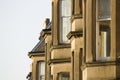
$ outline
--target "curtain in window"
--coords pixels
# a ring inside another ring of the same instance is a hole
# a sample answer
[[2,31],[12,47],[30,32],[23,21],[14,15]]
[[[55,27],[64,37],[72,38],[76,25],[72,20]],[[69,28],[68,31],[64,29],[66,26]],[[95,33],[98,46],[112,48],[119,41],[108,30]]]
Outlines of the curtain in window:
[[99,40],[100,52],[100,56],[103,57],[109,57],[110,55],[110,25],[109,27],[110,22],[108,21],[103,21],[99,22],[100,26],[99,24],[100,28],[99,38],[100,36]]

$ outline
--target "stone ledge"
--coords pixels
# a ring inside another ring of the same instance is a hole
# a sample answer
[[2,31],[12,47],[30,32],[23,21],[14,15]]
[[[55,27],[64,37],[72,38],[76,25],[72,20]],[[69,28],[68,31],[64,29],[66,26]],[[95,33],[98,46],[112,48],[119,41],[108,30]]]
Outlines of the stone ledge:
[[29,52],[28,56],[30,57],[35,56],[45,56],[45,51],[38,51],[36,52]]
[[70,39],[74,36],[76,38],[82,36],[83,36],[83,31],[71,31],[67,34],[67,38]]
[[117,65],[117,61],[109,61],[105,62],[92,62],[84,63],[81,67],[82,70],[88,67],[93,67],[104,66]]
[[45,37],[46,34],[51,34],[51,29],[43,29],[40,34],[41,34],[39,38],[40,40],[41,37]]
[[52,59],[49,61],[48,62],[49,64],[54,63],[62,63],[71,62],[71,58],[65,58],[63,59]]
[[55,45],[51,47],[51,51],[53,49],[60,49],[67,48],[71,48],[71,45],[69,44],[59,44],[61,45],[56,45],[55,47]]
[[72,14],[71,20],[73,23],[74,19],[82,19],[83,18],[81,14],[75,14],[73,16]]

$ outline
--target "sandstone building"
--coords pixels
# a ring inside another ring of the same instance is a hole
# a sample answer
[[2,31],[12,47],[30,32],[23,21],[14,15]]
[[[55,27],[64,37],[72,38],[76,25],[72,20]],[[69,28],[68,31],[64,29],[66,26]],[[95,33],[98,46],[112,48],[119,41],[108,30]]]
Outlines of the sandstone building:
[[51,1],[52,5],[52,22],[48,19],[45,20],[45,28],[41,31],[39,39],[40,41],[33,49],[28,55],[33,61],[32,64],[31,74],[29,77],[33,80],[120,80],[120,22],[120,0],[53,0]]

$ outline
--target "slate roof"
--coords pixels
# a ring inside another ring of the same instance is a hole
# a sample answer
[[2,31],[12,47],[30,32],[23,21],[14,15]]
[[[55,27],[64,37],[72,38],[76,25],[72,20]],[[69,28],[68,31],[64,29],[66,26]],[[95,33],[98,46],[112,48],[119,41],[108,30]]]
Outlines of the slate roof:
[[45,42],[44,38],[41,37],[39,42],[37,44],[32,50],[33,51],[29,52],[28,56],[31,57],[33,55],[41,55],[39,54],[43,55],[45,51]]
[[45,40],[42,36],[42,34],[44,31],[45,30],[51,30],[51,24],[52,26],[51,21],[46,27],[46,29],[43,29],[41,32],[41,34],[39,38],[39,42],[37,44],[32,50],[33,51],[29,52],[28,56],[31,57],[31,55],[41,55],[39,54],[43,55],[45,51]]
[[41,38],[39,42],[37,44],[32,50],[31,52],[36,52],[45,51],[45,42],[44,38]]

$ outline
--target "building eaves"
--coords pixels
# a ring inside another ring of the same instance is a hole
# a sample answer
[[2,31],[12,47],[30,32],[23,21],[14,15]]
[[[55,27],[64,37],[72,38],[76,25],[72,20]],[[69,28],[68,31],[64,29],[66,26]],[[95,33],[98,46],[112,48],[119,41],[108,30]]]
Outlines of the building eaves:
[[33,56],[45,56],[45,51],[40,51],[38,52],[29,52],[28,56],[31,58]]

